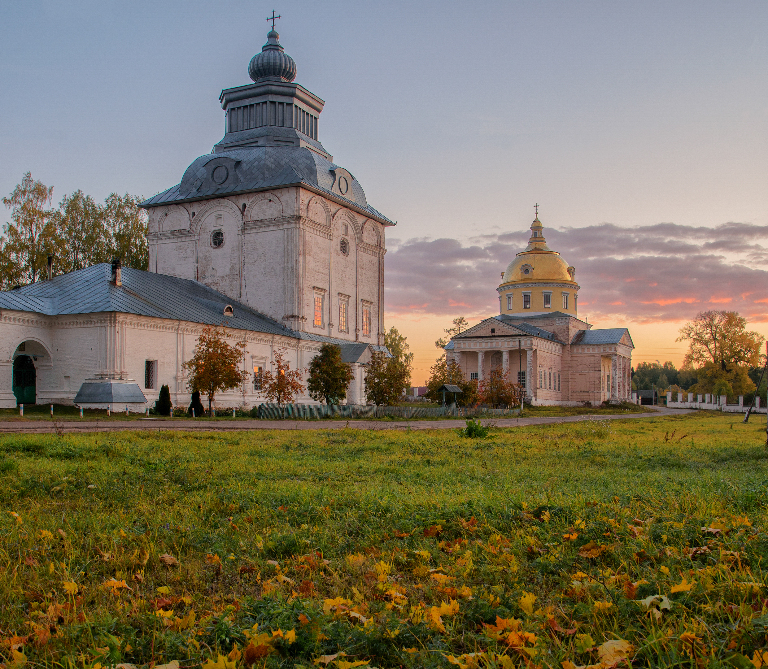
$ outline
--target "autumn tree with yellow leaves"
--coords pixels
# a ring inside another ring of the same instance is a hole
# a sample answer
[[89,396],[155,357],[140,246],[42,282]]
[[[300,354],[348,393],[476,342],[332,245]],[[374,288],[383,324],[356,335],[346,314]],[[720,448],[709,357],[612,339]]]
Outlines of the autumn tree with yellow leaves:
[[226,342],[224,329],[206,325],[198,340],[193,357],[184,363],[183,368],[189,373],[188,382],[190,390],[206,394],[208,398],[208,411],[211,412],[214,397],[217,392],[236,388],[245,381],[247,374],[242,368],[244,356],[245,342],[241,341],[236,342],[234,346]]

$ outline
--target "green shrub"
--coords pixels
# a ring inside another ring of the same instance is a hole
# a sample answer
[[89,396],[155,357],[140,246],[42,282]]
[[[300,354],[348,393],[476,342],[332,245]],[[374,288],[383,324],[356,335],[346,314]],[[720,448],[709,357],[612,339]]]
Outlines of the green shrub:
[[205,414],[205,410],[200,398],[200,392],[195,390],[192,394],[191,401],[190,405],[187,411],[191,417],[194,409],[194,417],[203,417]]
[[466,428],[459,431],[463,436],[471,438],[484,438],[489,434],[490,428],[482,425],[478,419],[469,418],[466,422]]
[[162,385],[160,390],[159,397],[155,405],[155,409],[158,414],[164,416],[170,416],[171,412],[171,403],[169,385]]

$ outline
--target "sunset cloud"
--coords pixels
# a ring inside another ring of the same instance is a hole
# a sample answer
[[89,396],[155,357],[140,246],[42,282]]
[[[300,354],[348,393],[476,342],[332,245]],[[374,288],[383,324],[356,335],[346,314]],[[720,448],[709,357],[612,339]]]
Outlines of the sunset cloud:
[[[706,308],[736,310],[751,321],[768,322],[768,314],[765,306],[768,293],[768,227],[744,223],[727,223],[714,228],[688,226],[666,223],[626,228],[607,223],[583,228],[546,228],[545,235],[549,247],[560,252],[567,262],[577,268],[576,278],[580,285],[579,299],[580,313],[595,317],[614,316],[640,322],[687,320]],[[502,272],[517,253],[525,247],[530,233],[525,230],[497,235],[483,235],[465,243],[452,239],[389,239],[386,260],[386,307],[390,314],[453,316],[461,313],[471,318],[498,312],[497,286]]]

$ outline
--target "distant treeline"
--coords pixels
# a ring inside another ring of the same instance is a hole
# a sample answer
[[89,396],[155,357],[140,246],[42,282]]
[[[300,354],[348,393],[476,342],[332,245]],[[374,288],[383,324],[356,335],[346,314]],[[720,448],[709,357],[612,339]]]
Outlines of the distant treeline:
[[[654,388],[661,392],[683,390],[694,394],[715,392],[715,387],[724,374],[721,370],[714,370],[706,366],[699,369],[677,369],[672,362],[668,361],[662,364],[642,362],[632,371],[632,390],[650,390]],[[727,380],[731,390],[725,389],[725,393],[732,399],[740,395],[744,396],[747,402],[751,402],[763,368],[754,366],[731,371]],[[757,391],[764,404],[766,400],[766,380],[765,377]]]

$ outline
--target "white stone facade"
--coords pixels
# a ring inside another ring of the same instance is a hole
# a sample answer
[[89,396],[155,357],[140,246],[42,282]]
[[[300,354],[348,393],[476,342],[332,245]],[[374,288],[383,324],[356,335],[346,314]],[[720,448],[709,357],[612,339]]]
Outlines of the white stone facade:
[[[157,399],[161,385],[169,385],[174,406],[188,407],[191,397],[182,363],[191,358],[203,326],[197,323],[151,318],[129,314],[105,313],[74,316],[48,316],[3,310],[0,321],[0,408],[16,407],[17,401],[12,391],[13,359],[21,354],[33,358],[36,372],[36,404],[71,404],[82,383],[88,379],[107,378],[136,381],[151,406]],[[240,388],[216,395],[216,407],[254,406],[267,400],[262,392],[254,388],[254,369],[273,370],[274,352],[281,348],[291,368],[305,370],[322,343],[282,336],[228,329],[226,333],[229,342],[245,341],[246,345],[243,367],[248,379]],[[364,366],[369,356],[352,365],[354,378],[347,395],[347,404],[364,403]],[[146,362],[155,363],[151,387],[146,386]],[[296,399],[301,402],[316,403],[306,394]]]
[[[343,340],[381,345],[384,341],[383,304],[385,228],[381,223],[301,187],[290,187],[265,192],[237,195],[209,200],[149,208],[149,269],[156,273],[196,280],[296,330]],[[213,234],[218,231],[223,234],[223,243],[214,247]],[[315,298],[321,299],[321,318],[315,319]]]

